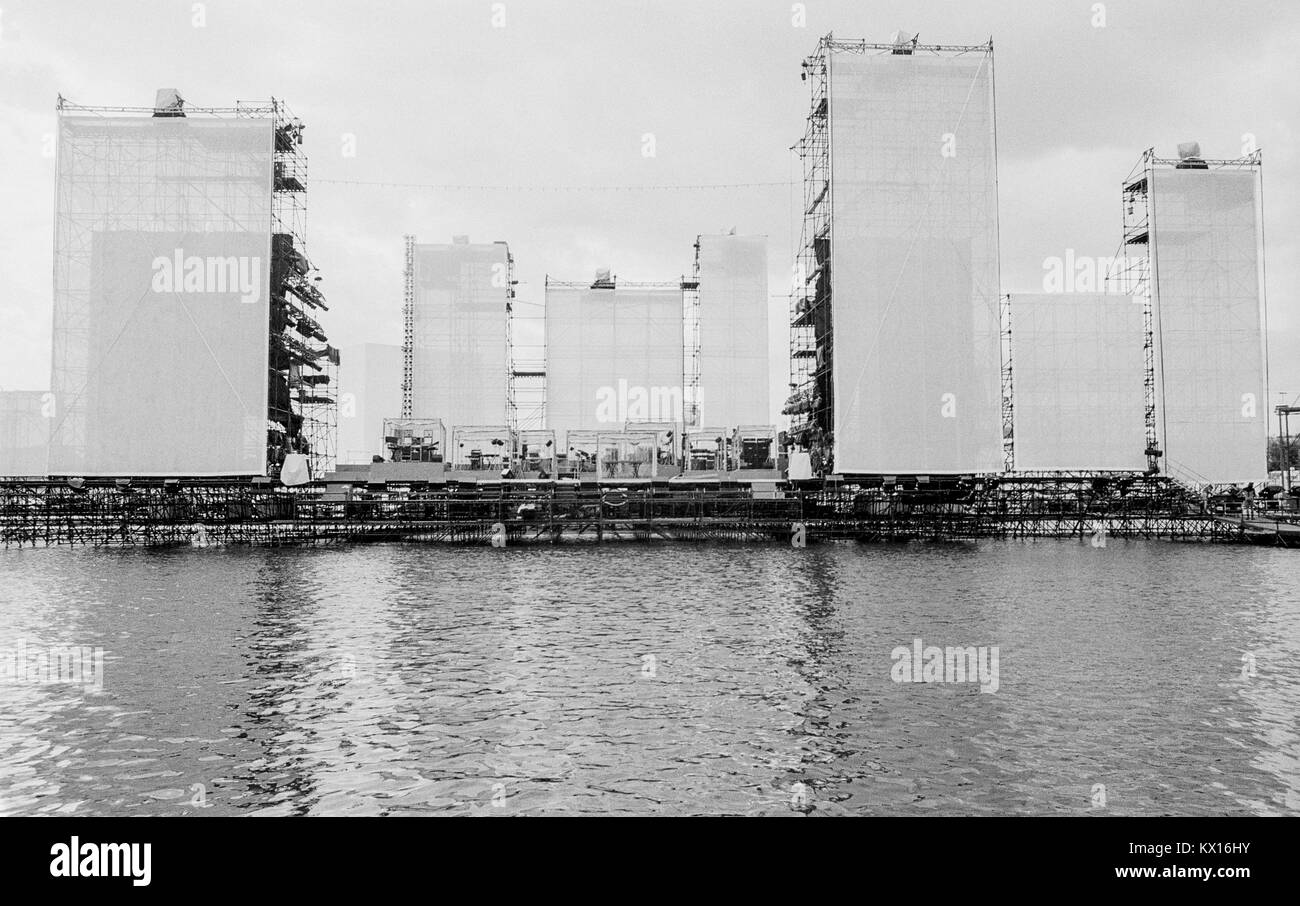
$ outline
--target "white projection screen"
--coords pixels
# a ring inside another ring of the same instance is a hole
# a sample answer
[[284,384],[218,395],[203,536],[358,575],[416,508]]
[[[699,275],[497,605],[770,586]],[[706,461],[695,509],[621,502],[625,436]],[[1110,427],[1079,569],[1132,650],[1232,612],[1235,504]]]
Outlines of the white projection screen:
[[576,430],[619,430],[627,421],[681,422],[682,413],[683,347],[682,291],[679,284],[627,284],[612,288],[593,288],[583,285],[548,282],[546,289],[545,322],[547,347],[546,406],[548,428],[557,431],[557,440],[567,443],[561,433]]
[[940,55],[920,48],[914,55],[836,50],[829,54],[834,432],[834,470],[841,473],[966,473],[1002,470],[996,172],[991,51]]
[[1259,198],[1259,173],[1254,169],[1156,169],[1152,170],[1152,288],[1158,346],[1157,367],[1158,409],[1166,469],[1176,476],[1199,483],[1243,483],[1265,479],[1268,408],[1263,352]]
[[268,118],[60,116],[57,169],[52,384],[51,474],[166,476],[245,475],[265,473],[266,451],[273,122]]
[[700,351],[700,424],[726,426],[767,424],[770,420],[769,395],[767,244],[764,236],[703,235],[699,237]]
[[415,419],[441,419],[449,434],[457,427],[505,425],[508,421],[508,382],[507,309],[509,272],[507,244],[501,243],[420,244],[415,246],[415,283],[412,414]]
[[1145,469],[1144,319],[1142,305],[1129,294],[1055,293],[1011,295],[1011,333],[1015,462],[1017,471],[1141,471]]

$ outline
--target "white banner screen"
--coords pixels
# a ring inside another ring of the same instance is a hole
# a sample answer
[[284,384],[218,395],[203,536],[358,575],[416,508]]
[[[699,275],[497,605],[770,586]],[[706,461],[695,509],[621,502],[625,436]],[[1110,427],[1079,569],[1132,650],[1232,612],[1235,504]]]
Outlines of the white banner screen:
[[1258,211],[1258,173],[1253,170],[1195,170],[1155,169],[1151,191],[1153,287],[1158,345],[1159,420],[1167,470],[1191,481],[1221,483],[1259,481],[1265,477],[1268,409],[1264,383],[1260,238]]
[[991,52],[980,51],[956,56],[875,54],[835,51],[829,57],[832,223],[832,291],[835,471],[842,473],[948,473],[998,471],[1002,469],[996,189]]
[[55,407],[50,454],[51,474],[106,475],[235,475],[264,473],[266,456],[272,154],[272,120],[127,117],[63,117],[60,121],[57,188],[52,387]]
[[450,432],[455,428],[507,424],[508,418],[507,304],[509,275],[507,246],[503,243],[423,245],[415,246],[415,286],[412,413],[416,419],[440,419]]
[[549,284],[546,293],[547,385],[547,427],[558,431],[618,429],[627,421],[679,422],[682,417],[683,344],[682,293],[679,286],[621,286],[615,289]]
[[699,387],[701,424],[730,426],[767,424],[771,418],[769,407],[768,298],[766,237],[756,236],[699,236],[700,350],[700,376]]
[[1063,293],[1011,295],[1015,468],[1020,471],[1145,470],[1144,327],[1142,305],[1126,294]]

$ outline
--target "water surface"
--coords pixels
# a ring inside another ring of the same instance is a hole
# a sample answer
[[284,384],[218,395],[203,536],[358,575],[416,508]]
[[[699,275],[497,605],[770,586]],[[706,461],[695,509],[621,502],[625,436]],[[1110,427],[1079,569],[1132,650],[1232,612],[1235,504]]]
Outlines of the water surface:
[[[617,544],[495,549],[402,544],[311,549],[33,550],[0,552],[0,651],[66,645],[103,648],[103,691],[68,684],[0,683],[0,814],[913,814],[1296,814],[1300,808],[1300,552],[1111,539],[1104,549],[1077,540],[877,545],[829,542],[798,550],[773,544]],[[890,652],[917,639],[939,646],[999,646],[999,689],[985,694],[973,683],[895,683]]]

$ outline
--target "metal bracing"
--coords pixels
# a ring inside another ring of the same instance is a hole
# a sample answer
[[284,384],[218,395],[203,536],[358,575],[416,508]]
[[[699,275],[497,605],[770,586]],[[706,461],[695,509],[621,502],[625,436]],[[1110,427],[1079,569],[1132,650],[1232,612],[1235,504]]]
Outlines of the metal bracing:
[[1261,152],[1257,150],[1238,159],[1195,159],[1191,161],[1156,157],[1154,148],[1147,148],[1123,182],[1121,199],[1123,231],[1120,249],[1107,276],[1108,290],[1123,292],[1133,296],[1142,305],[1144,329],[1144,405],[1148,470],[1173,474],[1187,484],[1205,486],[1211,482],[1184,465],[1176,468],[1168,461],[1159,382],[1162,374],[1160,322],[1156,312],[1157,294],[1153,279],[1153,210],[1152,189],[1157,169],[1196,169],[1209,170],[1258,168],[1261,162]]
[[683,377],[683,421],[685,429],[698,428],[701,423],[701,367],[702,363],[701,324],[700,263],[701,241],[698,235],[694,246],[695,254],[692,277],[682,279],[684,372]]
[[819,42],[817,51],[803,62],[803,78],[810,83],[810,111],[805,124],[805,134],[795,146],[803,168],[803,214],[800,246],[796,259],[794,287],[790,302],[789,395],[782,412],[790,417],[790,438],[796,446],[815,453],[817,471],[829,470],[833,425],[832,339],[831,330],[831,219],[828,54],[835,44],[828,35]]
[[[546,406],[547,345],[544,324],[544,306],[518,298],[513,288],[517,283],[513,275],[513,257],[507,262],[510,270],[511,290],[508,302],[509,386],[510,426],[513,431],[539,431],[545,428]],[[520,335],[525,333],[534,342],[523,342]]]
[[[861,40],[848,40],[836,39],[830,34],[821,39],[818,50],[830,50],[840,52],[866,53],[873,52],[896,54],[900,52],[900,45],[892,43],[874,43]],[[911,55],[939,54],[950,55],[955,54],[992,52],[992,39],[981,45],[931,45],[909,44],[906,52]]]
[[[161,142],[152,137],[107,130],[89,149],[63,149],[82,163],[77,175],[94,201],[89,210],[76,205],[62,184],[56,217],[56,287],[71,287],[56,304],[55,356],[68,380],[83,387],[88,379],[84,356],[93,304],[88,289],[70,277],[76,270],[89,270],[93,232],[122,231],[151,235],[173,230],[202,233],[229,230],[243,212],[254,211],[270,236],[268,365],[265,407],[259,402],[239,443],[266,448],[265,469],[277,475],[286,454],[304,453],[318,475],[333,467],[337,425],[336,370],[338,359],[318,319],[327,308],[317,274],[306,253],[306,208],[307,162],[302,150],[302,124],[281,100],[224,107],[180,106],[165,114],[153,107],[77,105],[59,96],[59,116],[103,118],[107,127],[113,120],[162,116],[210,119],[270,120],[272,140],[269,184],[256,179],[231,180],[226,163],[186,179],[187,168],[213,165],[185,152],[184,142]],[[79,409],[61,441],[74,450],[85,446],[84,411]],[[258,151],[260,165],[267,148]]]
[[414,307],[415,301],[414,252],[416,239],[415,235],[407,234],[404,238],[404,269],[403,282],[404,290],[403,303],[402,392],[401,415],[403,419],[413,419],[412,402],[414,341]]
[[804,526],[808,539],[892,540],[1051,537],[1112,537],[1229,542],[1245,541],[1242,518],[1284,518],[1294,500],[1201,499],[1167,478],[1147,475],[1094,476],[1020,476],[1016,480],[978,479],[923,480],[782,485],[775,496],[756,496],[748,487],[705,483],[672,488],[622,480],[615,486],[523,481],[464,486],[417,483],[379,485],[279,487],[268,481],[88,481],[79,485],[47,480],[0,483],[0,548],[69,545],[108,546],[177,546],[306,544],[378,539],[485,544],[503,530],[509,543],[631,539],[700,540],[729,538],[788,539],[796,525]]
[[999,309],[1001,364],[1001,403],[1003,439],[1004,469],[1007,473],[1015,470],[1014,405],[1014,369],[1012,349],[1012,327],[1011,298],[1010,294],[1004,294],[1001,298]]
[[1108,288],[1131,295],[1142,304],[1144,325],[1144,405],[1146,440],[1145,448],[1149,469],[1154,472],[1160,469],[1160,440],[1157,429],[1156,374],[1156,357],[1158,350],[1155,334],[1150,276],[1150,179],[1154,150],[1148,149],[1126,179],[1122,189],[1122,215],[1123,231],[1120,249],[1107,276]]
[[275,133],[274,176],[272,199],[272,323],[273,337],[268,418],[286,428],[281,439],[273,430],[270,447],[275,451],[268,466],[268,474],[276,475],[286,453],[304,453],[315,476],[333,470],[337,454],[337,396],[339,356],[319,322],[319,313],[329,309],[316,283],[321,279],[307,252],[306,223],[307,158],[302,150],[303,125],[281,100],[270,100]]
[[519,420],[518,403],[516,395],[516,380],[514,334],[515,321],[514,312],[514,297],[513,256],[507,251],[506,262],[506,296],[505,309],[506,325],[505,334],[506,350],[507,424],[509,429],[516,433],[519,429]]

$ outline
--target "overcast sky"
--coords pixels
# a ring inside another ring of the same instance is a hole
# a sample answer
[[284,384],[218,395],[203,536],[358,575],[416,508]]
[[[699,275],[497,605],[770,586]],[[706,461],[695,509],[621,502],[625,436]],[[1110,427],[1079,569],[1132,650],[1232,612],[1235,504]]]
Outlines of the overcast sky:
[[[47,389],[49,370],[56,94],[87,105],[150,106],[156,87],[175,87],[196,107],[280,97],[304,120],[310,165],[308,239],[332,308],[326,324],[334,343],[400,342],[402,234],[433,242],[468,233],[474,241],[507,240],[517,260],[522,300],[541,302],[544,275],[584,280],[602,266],[626,280],[672,280],[689,269],[696,234],[730,229],[769,236],[772,291],[785,291],[798,228],[793,143],[801,134],[808,101],[799,63],[823,34],[883,41],[898,27],[919,32],[922,43],[975,44],[994,38],[1003,290],[1041,289],[1044,259],[1058,255],[1113,256],[1120,236],[1120,183],[1147,146],[1173,157],[1177,141],[1198,139],[1206,156],[1236,158],[1248,134],[1263,148],[1272,388],[1300,395],[1300,318],[1293,289],[1300,277],[1297,234],[1300,5],[1292,2],[1108,2],[1102,28],[1093,2],[870,2],[534,0],[431,2],[89,2],[0,0],[0,389]],[[638,191],[589,187],[770,184],[722,189]],[[517,190],[382,187],[379,183],[513,187]],[[774,358],[784,349],[785,330],[776,328]],[[654,134],[654,157],[643,155],[645,134]],[[786,302],[773,301],[775,326]]]

